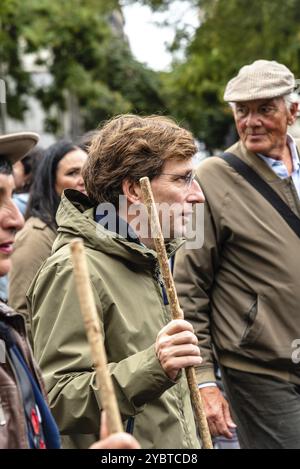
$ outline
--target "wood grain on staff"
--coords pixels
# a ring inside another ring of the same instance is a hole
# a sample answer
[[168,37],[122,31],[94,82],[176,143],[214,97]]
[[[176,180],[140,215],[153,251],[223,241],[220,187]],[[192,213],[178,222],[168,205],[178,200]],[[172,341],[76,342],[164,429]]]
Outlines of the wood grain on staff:
[[106,413],[107,423],[109,434],[124,431],[122,424],[117,402],[111,377],[108,371],[106,354],[104,346],[104,339],[102,335],[98,316],[92,291],[84,248],[82,240],[78,238],[71,241],[71,250],[74,269],[75,280],[79,299],[80,307],[88,339],[91,349],[92,360],[95,367],[97,384],[99,391],[99,395],[102,408]]
[[[173,319],[184,319],[182,310],[180,307],[174,282],[170,269],[163,236],[155,203],[153,196],[150,182],[148,177],[142,177],[140,181],[143,196],[143,200],[148,212],[148,216],[151,224],[151,236],[153,237],[158,259],[168,298]],[[196,375],[194,367],[187,367],[185,370],[189,387],[197,424],[204,448],[207,449],[213,449],[213,447],[208,425],[196,379]]]

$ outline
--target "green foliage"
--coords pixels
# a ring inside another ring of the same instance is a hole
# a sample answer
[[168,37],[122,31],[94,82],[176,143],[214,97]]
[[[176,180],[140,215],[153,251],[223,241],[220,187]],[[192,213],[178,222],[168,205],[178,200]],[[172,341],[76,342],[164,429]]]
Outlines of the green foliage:
[[[118,113],[131,112],[140,112],[149,113],[156,112],[164,107],[160,93],[160,86],[159,76],[135,60],[121,31],[117,34],[113,32],[110,22],[111,13],[119,9],[118,0],[40,0],[1,0],[0,20],[1,24],[1,64],[0,74],[6,79],[8,92],[8,112],[14,117],[21,119],[26,108],[26,97],[33,94],[39,99],[47,113],[46,127],[50,131],[59,132],[58,120],[53,110],[54,103],[62,112],[65,108],[67,95],[75,97],[80,109],[80,115],[85,129],[95,128],[100,121]],[[35,64],[47,70],[53,79],[44,85],[32,81],[31,73],[27,71],[21,58],[25,55],[32,54]]]
[[20,27],[17,21],[15,23],[15,12],[20,3],[19,0],[3,0],[0,4],[0,78],[6,78],[6,84],[8,106],[12,110],[11,114],[13,117],[17,117],[25,111],[26,105],[24,90],[31,90],[31,83],[28,75],[23,69],[19,49],[16,49],[16,44],[20,34]]
[[220,0],[198,0],[202,21],[187,49],[184,60],[180,63],[175,64],[171,73],[164,76],[166,94],[169,107],[176,116],[188,124],[196,135],[207,143],[210,148],[219,148],[224,146],[226,137],[230,129],[232,122],[231,114],[227,106],[223,101],[223,94],[227,81],[237,73],[241,66],[258,59],[276,60],[290,67],[296,76],[300,77],[300,0]]
[[[49,130],[58,131],[58,122],[52,107],[54,103],[63,111],[66,105],[66,93],[75,96],[80,108],[80,115],[86,129],[95,127],[100,121],[118,113],[129,112],[149,113],[167,112],[189,127],[199,139],[204,140],[210,149],[223,147],[232,125],[231,112],[223,101],[223,94],[227,81],[236,74],[240,67],[257,59],[273,59],[285,64],[292,69],[296,77],[300,77],[300,0],[190,0],[190,6],[198,6],[201,23],[191,39],[184,29],[179,30],[171,50],[176,51],[183,43],[187,44],[183,60],[174,62],[171,72],[158,74],[148,69],[133,58],[125,39],[113,33],[108,21],[112,11],[119,8],[120,4],[131,3],[135,0],[0,0],[0,75],[6,79],[8,94],[8,111],[12,116],[21,118],[26,107],[26,96],[35,94],[46,109],[48,117],[47,123]],[[45,66],[53,78],[51,83],[41,86],[33,82],[22,61],[24,53],[34,53],[36,64]],[[138,0],[142,4],[147,5],[156,10],[165,10],[174,0]]]
[[[169,5],[174,1],[172,0],[139,0],[139,3],[142,5],[150,6],[154,11],[162,11],[167,9]],[[122,4],[125,5],[136,3],[137,3],[136,0],[123,0]]]

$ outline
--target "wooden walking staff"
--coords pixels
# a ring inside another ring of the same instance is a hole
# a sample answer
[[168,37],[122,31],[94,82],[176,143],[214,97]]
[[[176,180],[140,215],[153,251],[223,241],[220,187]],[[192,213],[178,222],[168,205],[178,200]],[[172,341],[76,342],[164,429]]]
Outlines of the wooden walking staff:
[[[140,181],[144,203],[147,209],[149,218],[151,222],[151,232],[153,236],[158,259],[168,298],[173,319],[183,319],[183,313],[180,307],[172,275],[170,269],[163,236],[149,179],[148,177],[142,177]],[[204,449],[213,449],[212,442],[200,394],[197,383],[195,371],[194,367],[187,367],[185,370],[191,396],[191,400],[194,408],[197,425],[202,441]]]
[[107,368],[107,359],[104,344],[104,340],[101,332],[99,320],[97,313],[89,276],[84,248],[82,240],[78,238],[71,241],[71,249],[75,280],[79,299],[80,306],[88,339],[91,349],[92,358],[96,371],[96,378],[99,391],[100,400],[103,410],[105,410],[109,434],[120,432],[124,432],[123,428],[113,385],[112,380]]

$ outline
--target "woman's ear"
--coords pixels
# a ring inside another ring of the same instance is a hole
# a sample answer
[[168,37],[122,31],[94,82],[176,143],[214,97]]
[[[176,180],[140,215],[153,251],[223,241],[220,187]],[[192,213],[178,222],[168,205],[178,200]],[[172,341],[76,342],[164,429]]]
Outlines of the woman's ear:
[[142,200],[142,195],[141,191],[140,184],[134,181],[129,179],[125,179],[124,181],[123,179],[122,186],[123,194],[126,196],[127,200],[133,204],[140,204]]

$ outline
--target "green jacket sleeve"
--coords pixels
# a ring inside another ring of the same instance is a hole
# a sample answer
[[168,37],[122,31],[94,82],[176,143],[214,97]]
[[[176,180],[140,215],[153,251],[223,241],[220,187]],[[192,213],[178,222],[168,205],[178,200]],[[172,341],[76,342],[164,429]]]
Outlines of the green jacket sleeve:
[[[101,406],[97,396],[95,380],[95,373],[91,362],[90,351],[77,299],[71,262],[67,259],[66,263],[48,265],[43,268],[30,289],[28,296],[33,322],[34,352],[43,373],[52,411],[62,434],[83,433],[98,433],[100,416],[98,411]],[[112,377],[120,411],[124,420],[142,411],[144,404],[158,397],[166,390],[175,384],[166,375],[155,355],[154,344],[147,349],[123,358],[117,363],[109,363],[109,369]],[[101,300],[99,284],[95,284],[92,274],[92,285],[96,306],[104,333],[105,311],[105,305]],[[109,339],[105,335],[105,342]]]

